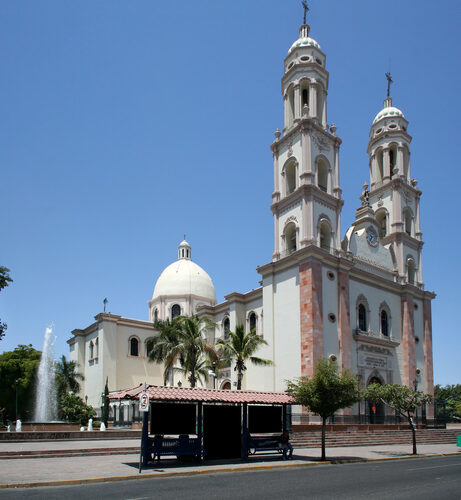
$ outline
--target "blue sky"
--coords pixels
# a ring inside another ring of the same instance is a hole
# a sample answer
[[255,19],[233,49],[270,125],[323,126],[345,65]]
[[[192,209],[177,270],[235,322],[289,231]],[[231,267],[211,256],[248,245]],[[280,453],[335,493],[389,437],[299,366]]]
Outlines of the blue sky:
[[[244,292],[259,286],[255,267],[270,261],[274,245],[271,211],[272,161],[269,145],[283,118],[280,82],[286,51],[297,37],[302,18],[300,1],[199,0],[195,2],[27,0],[0,3],[0,105],[1,227],[0,264],[10,268],[14,283],[0,294],[0,317],[9,324],[6,338],[0,343],[0,351],[10,350],[20,343],[41,347],[45,327],[54,322],[58,354],[66,353],[71,330],[88,326],[107,295],[111,313],[142,319],[148,318],[147,304],[159,273],[176,258],[176,248],[186,232],[195,260],[212,276],[219,300],[232,291]],[[421,207],[424,283],[438,295],[432,305],[435,383],[461,383],[459,364],[461,337],[457,309],[460,233],[455,215],[459,212],[458,123],[460,114],[459,83],[459,28],[461,5],[457,0],[425,1],[312,0],[308,19],[312,35],[326,52],[330,81],[327,121],[336,124],[343,143],[340,154],[341,180],[344,201],[342,235],[353,220],[363,182],[368,179],[367,141],[372,119],[381,108],[386,89],[385,71],[391,70],[395,83],[392,88],[393,102],[405,112],[412,137],[412,172],[423,192]]]

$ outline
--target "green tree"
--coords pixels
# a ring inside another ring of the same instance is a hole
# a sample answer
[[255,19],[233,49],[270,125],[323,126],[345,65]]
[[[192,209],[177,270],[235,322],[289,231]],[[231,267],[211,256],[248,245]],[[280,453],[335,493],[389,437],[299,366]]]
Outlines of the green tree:
[[406,386],[395,384],[387,384],[383,385],[377,384],[372,384],[366,389],[365,396],[368,401],[375,403],[384,403],[395,410],[407,420],[412,431],[413,443],[413,454],[417,455],[416,436],[416,426],[413,421],[415,411],[422,406],[432,401],[432,396],[421,391],[416,391]]
[[[4,352],[0,357],[0,408],[4,408],[3,418],[7,420],[14,420],[18,417],[23,419],[32,417],[34,401],[36,372],[40,362],[41,352],[33,348],[32,345],[19,345],[12,351]],[[18,413],[16,416],[16,396],[18,403]]]
[[77,422],[82,426],[88,424],[88,419],[96,417],[96,411],[90,406],[85,403],[80,397],[75,394],[67,392],[62,394],[59,399],[59,415],[61,419],[70,422]]
[[451,419],[461,419],[461,384],[451,385],[447,385],[443,387],[438,384],[434,387],[434,399],[440,403],[444,403],[444,408],[449,414]]
[[60,360],[55,363],[56,385],[58,401],[62,394],[70,391],[76,394],[80,391],[80,382],[84,380],[84,376],[77,371],[78,365],[77,361],[67,361],[66,357],[62,355]]
[[[9,276],[10,270],[4,266],[0,266],[0,291],[9,285],[9,283],[13,281],[11,277]],[[0,318],[0,340],[3,338],[7,329],[7,324],[2,322]]]
[[108,426],[109,414],[109,399],[108,378],[106,378],[106,382],[104,392],[104,400],[103,404],[102,417],[101,419],[104,423],[106,427]]
[[322,419],[322,460],[326,459],[325,446],[326,424],[327,418],[334,414],[337,410],[349,407],[361,400],[361,393],[359,386],[357,377],[352,375],[346,370],[339,374],[337,364],[326,359],[321,359],[315,367],[314,374],[312,378],[305,377],[289,382],[287,392],[293,396],[297,403],[306,407],[314,413],[319,415]]
[[229,331],[229,339],[218,339],[216,346],[221,350],[223,358],[235,362],[234,371],[237,371],[238,380],[237,383],[237,389],[241,391],[243,375],[247,368],[245,363],[249,360],[252,364],[259,366],[264,366],[272,364],[272,361],[262,358],[254,356],[255,352],[263,345],[267,345],[267,342],[261,337],[257,335],[254,329],[245,335],[245,329],[243,325],[237,325],[234,333]]
[[146,344],[149,361],[164,363],[164,383],[166,384],[171,372],[183,372],[188,379],[191,387],[195,387],[198,380],[207,379],[208,373],[207,367],[210,362],[217,359],[216,351],[206,340],[206,330],[213,328],[214,324],[208,317],[188,316],[180,316],[170,321],[158,321],[153,325],[159,334],[148,338]]

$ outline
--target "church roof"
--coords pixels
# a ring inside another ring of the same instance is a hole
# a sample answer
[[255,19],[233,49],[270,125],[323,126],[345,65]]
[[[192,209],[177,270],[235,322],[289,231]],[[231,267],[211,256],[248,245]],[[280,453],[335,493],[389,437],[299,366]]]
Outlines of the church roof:
[[[230,403],[293,404],[295,403],[294,399],[289,395],[285,393],[251,391],[242,391],[220,390],[201,388],[187,388],[156,386],[150,385],[145,388],[149,395],[151,401],[211,402]],[[123,390],[110,394],[109,398],[114,400],[125,399],[138,399],[139,395],[144,389],[144,383],[132,388]]]

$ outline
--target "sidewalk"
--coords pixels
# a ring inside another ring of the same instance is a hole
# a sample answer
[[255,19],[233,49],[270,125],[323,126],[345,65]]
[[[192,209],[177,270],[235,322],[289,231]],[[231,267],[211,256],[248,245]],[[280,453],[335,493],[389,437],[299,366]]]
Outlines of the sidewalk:
[[[282,461],[280,455],[258,455],[250,457],[246,463],[239,460],[216,461],[201,463],[179,464],[175,458],[165,458],[158,464],[151,464],[138,473],[139,456],[135,453],[119,455],[63,457],[58,458],[22,459],[3,459],[0,463],[0,488],[11,487],[46,485],[79,484],[88,482],[122,480],[181,474],[199,474],[209,472],[229,472],[235,470],[267,469],[273,467],[285,467],[315,465],[319,465],[320,448],[295,449],[293,461]],[[326,448],[327,461],[332,462],[345,461],[411,458],[411,442],[406,445],[390,445],[358,447]],[[461,453],[461,449],[454,444],[423,445],[418,446],[418,456]],[[66,449],[70,448],[79,449],[78,442],[50,442],[41,444],[43,449]],[[2,443],[2,452],[7,445],[11,451],[19,451],[19,447],[23,447],[25,443]],[[133,447],[134,443],[124,440],[124,444]],[[89,443],[80,442],[80,450]],[[30,450],[30,445],[40,443],[27,443]],[[138,446],[139,440],[134,440]],[[93,442],[92,447],[98,442]],[[103,443],[107,446],[107,441]]]

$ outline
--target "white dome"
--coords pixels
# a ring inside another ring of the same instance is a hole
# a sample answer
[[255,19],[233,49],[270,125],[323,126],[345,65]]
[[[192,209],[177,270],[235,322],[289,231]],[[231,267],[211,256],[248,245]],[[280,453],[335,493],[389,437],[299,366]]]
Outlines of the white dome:
[[288,51],[288,55],[289,54],[294,50],[297,48],[302,47],[307,47],[311,46],[321,50],[321,48],[317,41],[312,38],[308,37],[301,37],[293,43]]
[[[178,260],[174,262],[164,269],[157,281],[154,290],[152,300],[162,296],[187,296],[194,295],[216,304],[216,295],[213,283],[209,275],[199,266],[190,260],[190,253],[183,258],[181,252]],[[190,249],[190,246],[184,240],[179,246],[180,253],[184,247]]]
[[383,118],[390,117],[398,117],[405,118],[403,112],[399,109],[395,107],[391,106],[387,107],[386,107],[379,112],[376,116],[373,121],[373,124],[377,123],[377,122]]

